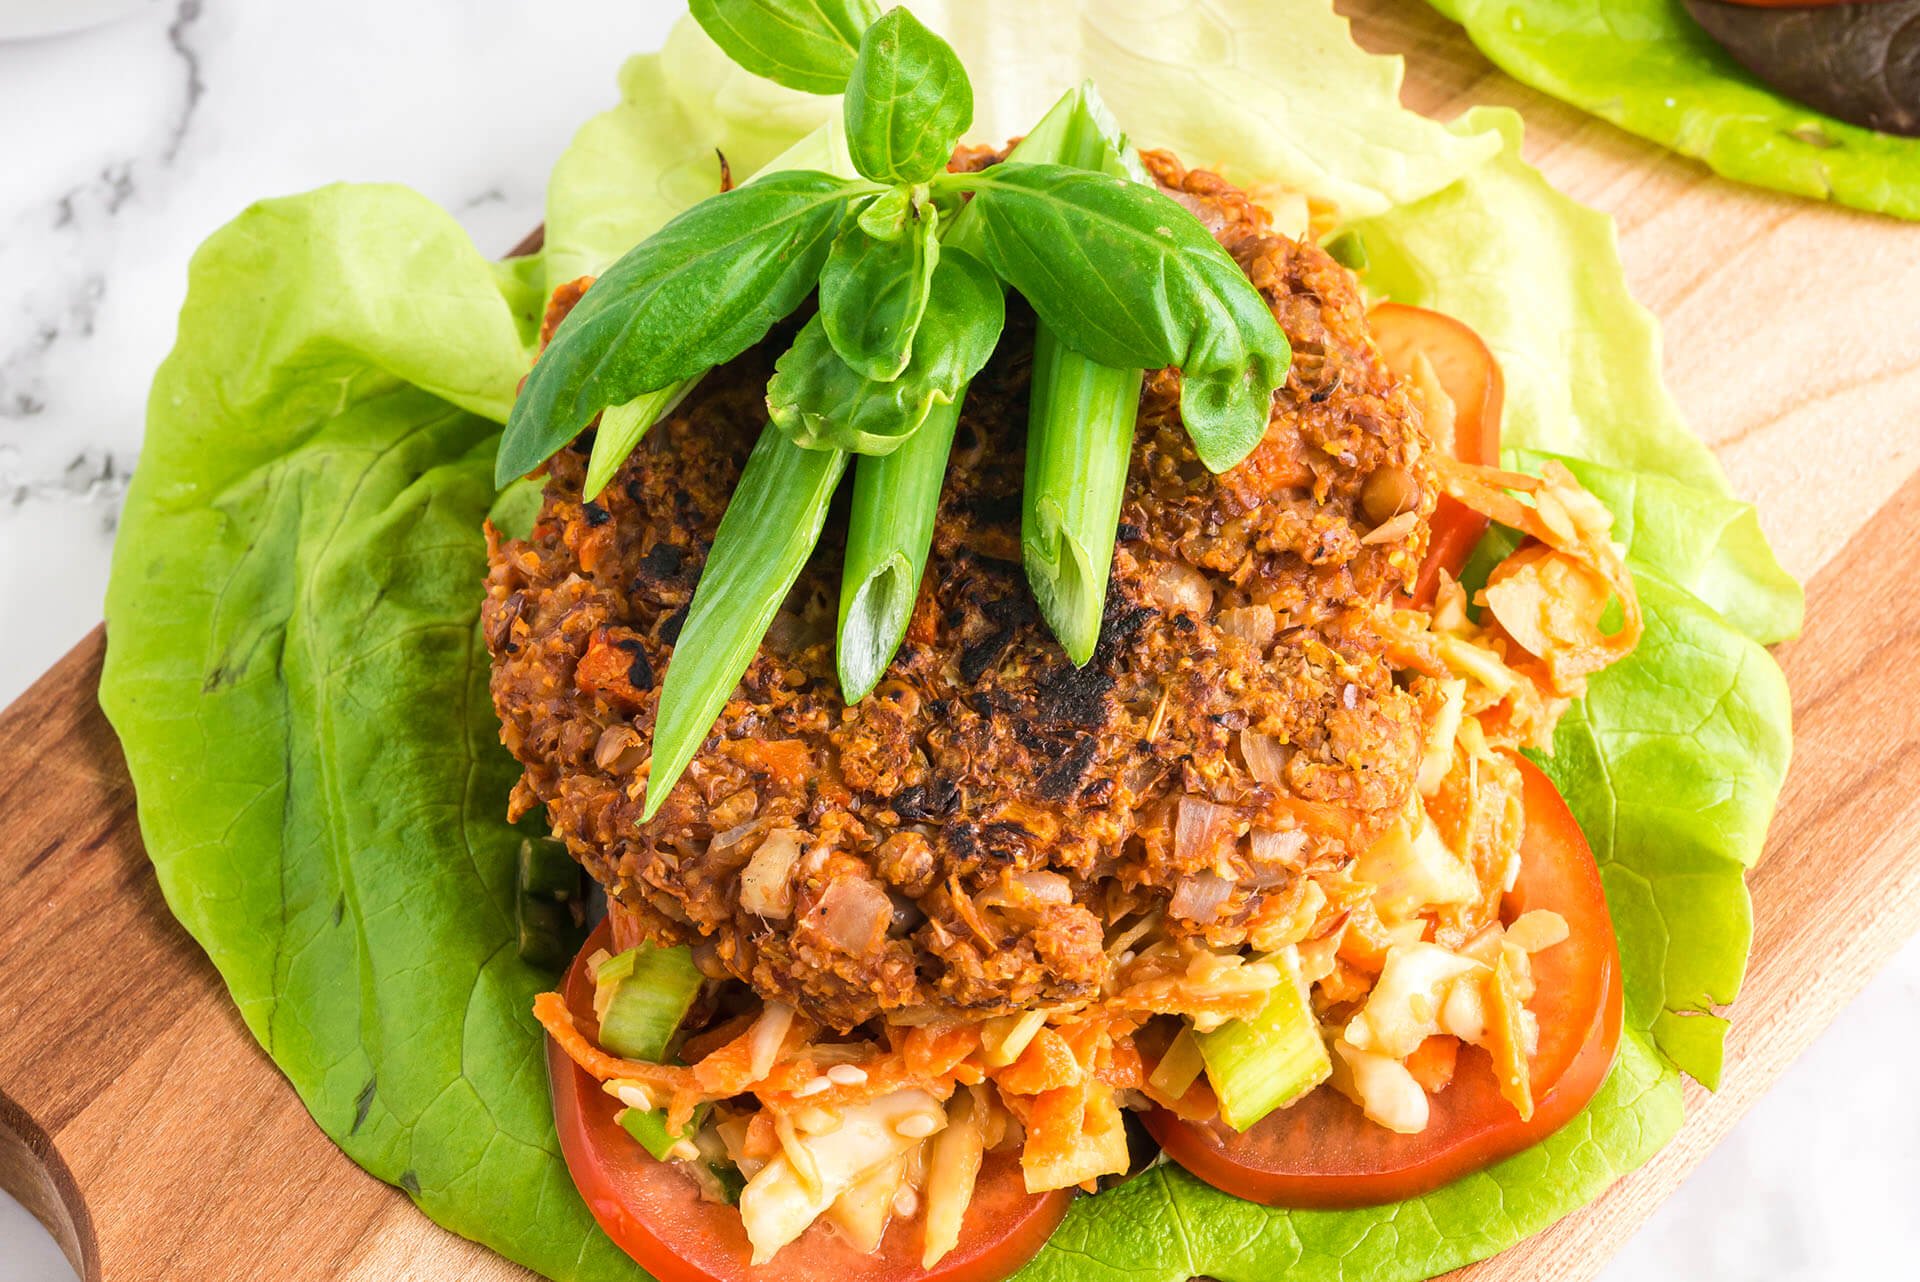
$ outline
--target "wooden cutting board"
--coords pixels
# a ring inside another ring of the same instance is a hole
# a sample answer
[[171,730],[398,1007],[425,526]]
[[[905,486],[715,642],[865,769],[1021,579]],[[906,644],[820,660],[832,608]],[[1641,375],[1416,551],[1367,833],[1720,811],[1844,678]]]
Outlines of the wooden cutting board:
[[[1739,491],[1762,502],[1763,521],[1790,569],[1810,580],[1807,635],[1779,653],[1795,695],[1797,751],[1764,863],[1752,879],[1757,923],[1751,974],[1734,1014],[1725,1085],[1716,1097],[1691,1089],[1686,1127],[1648,1166],[1548,1232],[1460,1276],[1479,1282],[1589,1278],[1920,923],[1920,690],[1904,675],[1920,639],[1920,598],[1909,562],[1920,536],[1920,228],[1735,187],[1493,73],[1454,29],[1411,0],[1351,3],[1362,44],[1409,55],[1408,102],[1445,119],[1473,101],[1518,105],[1529,117],[1529,154],[1563,190],[1616,214],[1634,291],[1667,322],[1669,379],[1695,427],[1717,448]],[[359,1172],[321,1133],[243,1027],[211,965],[168,914],[143,854],[121,753],[94,700],[104,639],[97,630],[0,717],[0,1148],[0,1182],[45,1219],[88,1282],[151,1279],[526,1279],[525,1271],[430,1224],[401,1193]]]

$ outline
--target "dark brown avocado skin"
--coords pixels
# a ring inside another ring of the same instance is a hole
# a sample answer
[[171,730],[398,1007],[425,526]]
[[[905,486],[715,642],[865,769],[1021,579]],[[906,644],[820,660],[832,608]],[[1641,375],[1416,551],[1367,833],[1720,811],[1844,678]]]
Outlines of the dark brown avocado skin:
[[1795,101],[1843,121],[1886,133],[1920,137],[1920,0],[1900,0],[1790,8],[1760,8],[1718,0],[1684,0],[1689,13],[1727,52],[1767,85]]

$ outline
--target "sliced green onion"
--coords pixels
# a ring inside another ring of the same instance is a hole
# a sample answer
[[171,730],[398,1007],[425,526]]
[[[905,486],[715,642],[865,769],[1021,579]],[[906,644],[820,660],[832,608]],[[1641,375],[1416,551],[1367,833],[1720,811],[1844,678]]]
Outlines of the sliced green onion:
[[963,387],[950,405],[936,404],[918,430],[892,454],[862,457],[856,468],[840,602],[836,659],[844,702],[850,705],[865,697],[879,681],[902,642],[916,601],[931,544],[942,486],[964,394]]
[[657,1160],[666,1161],[680,1142],[691,1140],[704,1122],[711,1109],[711,1104],[702,1104],[696,1108],[695,1113],[685,1129],[675,1132],[669,1130],[665,1109],[645,1110],[630,1107],[620,1110],[614,1119]]
[[[641,395],[624,404],[603,410],[589,462],[583,496],[588,502],[597,499],[649,429],[679,405],[706,375],[702,374],[682,382]],[[857,176],[847,149],[843,122],[836,116],[803,138],[759,170],[748,181],[768,173],[795,170],[820,170],[849,178]]]
[[762,431],[726,509],[666,671],[658,709],[643,819],[651,819],[705,738],[751,662],[771,622],[819,540],[832,496],[847,466],[848,454],[835,450],[808,450],[794,445],[770,423]]
[[[1106,367],[1068,348],[1042,322],[1036,330],[1030,398],[1022,522],[1023,561],[1042,616],[1076,665],[1086,665],[1097,647],[1144,372]],[[1089,82],[1073,93],[1071,110],[1054,109],[1036,130],[1052,152],[1048,160],[1145,183],[1147,175]]]
[[1268,959],[1283,972],[1264,1009],[1252,1019],[1234,1020],[1196,1037],[1210,1082],[1218,1098],[1221,1117],[1237,1131],[1244,1131],[1273,1111],[1293,1102],[1329,1077],[1332,1061],[1309,1003],[1296,949],[1288,948]]
[[[927,563],[949,452],[967,389],[962,387],[950,406],[937,406],[913,437],[890,455],[864,458],[858,463],[841,596],[836,659],[844,701],[855,704],[876,686],[903,640]],[[1052,383],[1067,379],[1073,385],[1047,400],[1054,438],[1067,438],[1045,479],[1050,494],[1070,496],[1058,519],[1048,516],[1046,545],[1100,567],[1091,595],[1091,632],[1080,653],[1067,643],[1078,664],[1090,658],[1098,627],[1142,376],[1092,365],[1050,339],[1043,328],[1035,357],[1035,404],[1040,406],[1043,353],[1051,349]],[[1096,164],[1112,158],[1125,176],[1136,177],[1137,161],[1113,142],[1117,135],[1089,84],[1066,93],[1009,155],[1010,161]],[[1090,431],[1112,437],[1115,423],[1123,423],[1118,480],[1099,478],[1093,501],[1113,509],[1105,519],[1105,537],[1082,538],[1084,524],[1101,525],[1100,510],[1087,511],[1076,496],[1082,494],[1069,419],[1091,414]],[[978,218],[963,208],[942,240],[949,246],[980,254]],[[1066,584],[1073,604],[1086,599],[1085,573],[1048,575],[1047,585]],[[1033,493],[1035,446],[1029,439],[1028,493]],[[1053,622],[1049,596],[1041,595],[1042,612]],[[1029,575],[1041,593],[1029,553]],[[1056,635],[1068,636],[1056,622]]]
[[652,1062],[661,1061],[705,980],[686,948],[642,945],[619,955],[632,961],[610,960],[596,972],[595,1008],[599,1019],[599,1043],[614,1054],[627,1058]]
[[1103,367],[1068,349],[1042,324],[1035,337],[1023,497],[1022,547],[1027,576],[1043,616],[1075,665],[1087,664],[1097,646],[1144,372]]

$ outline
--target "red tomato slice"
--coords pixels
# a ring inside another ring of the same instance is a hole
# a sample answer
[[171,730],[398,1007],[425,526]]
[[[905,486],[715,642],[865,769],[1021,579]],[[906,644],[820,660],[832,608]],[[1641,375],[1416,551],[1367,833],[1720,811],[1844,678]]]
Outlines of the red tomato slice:
[[[876,1253],[862,1253],[823,1223],[816,1223],[760,1270],[750,1270],[750,1246],[736,1210],[703,1200],[693,1181],[669,1164],[656,1161],[613,1120],[621,1106],[549,1038],[547,1055],[558,1138],[572,1178],[602,1230],[660,1282],[751,1282],[773,1276],[840,1282],[1002,1282],[1039,1251],[1067,1211],[1072,1191],[1027,1194],[1016,1153],[988,1154],[965,1216],[959,1245],[930,1270],[922,1269],[920,1221],[891,1223]],[[600,924],[568,971],[562,990],[583,1030],[592,1031],[592,987],[583,960],[611,940],[608,923]]]
[[1503,909],[1508,919],[1535,908],[1552,909],[1567,919],[1571,937],[1531,959],[1538,990],[1529,1005],[1540,1018],[1539,1048],[1529,1061],[1537,1107],[1527,1122],[1500,1096],[1490,1058],[1478,1047],[1463,1047],[1451,1085],[1432,1099],[1429,1126],[1417,1135],[1400,1135],[1366,1120],[1360,1109],[1335,1090],[1322,1087],[1239,1135],[1221,1123],[1188,1123],[1158,1109],[1143,1119],[1168,1156],[1201,1179],[1229,1193],[1269,1205],[1336,1208],[1378,1204],[1420,1195],[1535,1144],[1567,1123],[1596,1092],[1612,1065],[1621,1029],[1623,1001],[1617,945],[1596,865],[1583,835],[1550,779],[1522,759],[1526,821],[1520,876]]
[[[1469,464],[1498,465],[1500,454],[1500,429],[1504,400],[1504,380],[1499,364],[1478,334],[1463,322],[1441,313],[1405,304],[1388,302],[1377,305],[1368,315],[1374,341],[1390,369],[1404,378],[1411,378],[1416,352],[1426,356],[1456,409],[1453,456]],[[1431,519],[1429,549],[1408,600],[1417,607],[1431,604],[1442,569],[1457,577],[1488,526],[1487,518],[1446,495],[1440,496]]]

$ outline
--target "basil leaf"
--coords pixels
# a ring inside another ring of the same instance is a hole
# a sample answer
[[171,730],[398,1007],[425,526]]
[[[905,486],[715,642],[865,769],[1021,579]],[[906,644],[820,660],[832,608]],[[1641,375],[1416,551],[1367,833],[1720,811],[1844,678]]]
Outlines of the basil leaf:
[[709,37],[737,64],[755,74],[792,89],[824,96],[843,92],[854,66],[862,32],[878,18],[878,9],[872,0],[690,0],[691,14]]
[[813,449],[831,448],[871,455],[889,454],[920,430],[935,407],[954,404],[994,351],[1006,317],[1001,285],[986,264],[949,244],[941,254],[911,362],[899,377],[888,382],[864,378],[846,365],[829,340],[818,315],[801,330],[790,350],[780,357],[767,388],[772,422],[796,444]]
[[511,411],[495,466],[499,485],[530,471],[582,431],[594,414],[722,364],[762,338],[774,322],[792,312],[813,288],[855,186],[848,181],[820,172],[796,171],[770,175],[697,204],[618,260],[580,299],[534,367]]
[[875,181],[896,184],[922,183],[945,168],[962,134],[973,122],[973,93],[965,69],[951,47],[903,8],[894,8],[867,30],[846,88],[845,112],[849,149],[859,172]]
[[1187,210],[1154,189],[1124,179],[1055,165],[1004,163],[977,174],[953,175],[947,185],[973,190],[987,260],[1033,307],[1066,345],[1101,364],[1119,368],[1177,366],[1182,372],[1181,414],[1200,458],[1211,470],[1222,471],[1243,459],[1263,439],[1274,391],[1283,384],[1292,355],[1287,341],[1259,293],[1232,259]]
[[898,378],[909,362],[940,256],[936,213],[929,203],[897,238],[879,240],[865,232],[859,219],[849,219],[835,241],[819,278],[820,318],[835,350],[851,369],[863,377],[887,382]]

